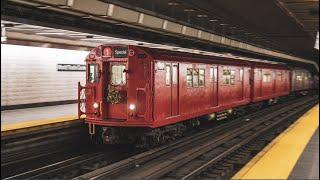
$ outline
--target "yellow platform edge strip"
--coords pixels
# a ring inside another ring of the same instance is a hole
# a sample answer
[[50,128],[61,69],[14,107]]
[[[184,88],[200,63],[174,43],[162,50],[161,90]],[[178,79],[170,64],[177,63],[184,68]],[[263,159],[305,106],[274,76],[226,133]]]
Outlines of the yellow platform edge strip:
[[68,121],[78,120],[78,117],[75,115],[71,115],[67,116],[64,116],[50,119],[34,120],[17,123],[12,124],[4,125],[1,126],[1,132],[3,132],[7,131],[20,129],[33,127],[38,126],[46,125],[56,123]]
[[311,138],[319,126],[319,104],[315,106],[301,117],[293,124],[286,130],[270,143],[238,172],[231,179],[235,179],[287,179]]

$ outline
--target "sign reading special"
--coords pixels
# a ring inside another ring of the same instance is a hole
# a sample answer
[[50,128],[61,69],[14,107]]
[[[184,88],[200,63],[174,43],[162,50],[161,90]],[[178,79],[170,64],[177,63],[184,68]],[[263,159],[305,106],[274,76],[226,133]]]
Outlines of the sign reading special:
[[57,64],[57,71],[83,71],[87,70],[84,68],[86,68],[85,65],[81,64]]
[[128,48],[126,47],[114,47],[114,58],[127,58],[128,56]]

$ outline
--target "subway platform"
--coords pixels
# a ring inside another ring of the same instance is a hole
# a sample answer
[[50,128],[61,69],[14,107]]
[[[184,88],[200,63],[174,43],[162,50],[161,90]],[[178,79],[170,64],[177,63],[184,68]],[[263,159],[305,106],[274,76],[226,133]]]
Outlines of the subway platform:
[[250,161],[236,174],[231,179],[298,179],[319,179],[319,103],[301,117],[285,131],[276,138],[270,143]]
[[63,105],[49,106],[30,108],[11,110],[7,110],[1,111],[1,132],[6,131],[26,128],[31,127],[44,125],[62,122],[68,121],[77,120],[77,104],[67,104]]

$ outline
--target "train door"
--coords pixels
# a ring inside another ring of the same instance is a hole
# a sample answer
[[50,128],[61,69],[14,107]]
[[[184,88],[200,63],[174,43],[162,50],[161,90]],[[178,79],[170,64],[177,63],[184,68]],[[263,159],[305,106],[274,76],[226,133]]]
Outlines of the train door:
[[172,79],[171,86],[171,116],[174,116],[179,114],[179,67],[177,63],[172,63],[171,68],[172,68],[171,79]]
[[212,94],[212,107],[217,106],[218,104],[218,68],[217,66],[214,66],[210,67],[210,82],[212,82],[212,89],[213,87]]
[[239,100],[243,100],[244,98],[244,86],[245,88],[244,79],[244,68],[240,68],[239,71],[239,81],[241,85],[240,89],[241,93],[238,95],[240,95]]
[[154,89],[154,118],[160,120],[162,120],[169,117],[174,116],[179,114],[179,67],[178,63],[170,63],[156,62],[155,65]]
[[252,89],[253,87],[252,94],[253,92],[253,97],[259,97],[261,96],[262,86],[262,70],[260,69],[254,69],[254,75],[253,82],[254,80],[253,84]]
[[107,101],[105,118],[116,119],[125,119],[127,115],[127,106],[126,99],[122,97],[126,97],[126,74],[124,70],[127,69],[127,63],[125,62],[107,62],[109,63],[105,63],[106,87],[106,92],[108,92],[106,95],[105,101]]

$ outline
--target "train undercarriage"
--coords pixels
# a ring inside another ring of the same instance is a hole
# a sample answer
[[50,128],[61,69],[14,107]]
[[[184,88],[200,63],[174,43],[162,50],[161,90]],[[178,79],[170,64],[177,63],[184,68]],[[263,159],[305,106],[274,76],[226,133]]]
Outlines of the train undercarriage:
[[271,99],[264,101],[253,103],[247,105],[210,114],[195,118],[182,122],[158,128],[147,128],[125,127],[107,127],[97,126],[94,134],[91,135],[92,142],[95,144],[133,144],[140,148],[153,147],[179,138],[183,136],[187,130],[193,129],[205,123],[209,123],[213,121],[230,120],[240,117],[249,113],[257,111],[265,107],[267,107],[280,102],[285,102],[291,99],[293,99],[299,96],[304,96],[308,94],[312,94],[312,92],[306,91],[308,92],[290,94],[290,95]]

